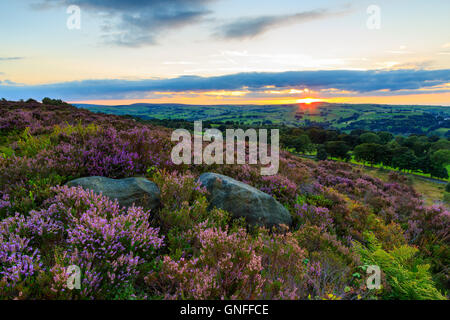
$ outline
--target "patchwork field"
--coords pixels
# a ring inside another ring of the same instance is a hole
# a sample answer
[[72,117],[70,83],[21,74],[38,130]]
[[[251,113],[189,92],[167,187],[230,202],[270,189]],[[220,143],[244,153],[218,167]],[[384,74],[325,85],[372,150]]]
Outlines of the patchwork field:
[[318,125],[328,128],[335,128],[347,132],[356,129],[361,129],[375,131],[388,131],[394,134],[419,134],[436,135],[447,138],[450,134],[450,107],[438,106],[408,106],[363,104],[359,105],[345,104],[315,103],[311,104],[279,105],[217,105],[211,106],[172,104],[141,104],[110,106],[80,104],[76,105],[94,112],[103,112],[108,114],[137,116],[146,119],[182,119],[188,121],[198,120],[220,122],[236,122],[249,125],[280,124],[299,127],[303,126]]

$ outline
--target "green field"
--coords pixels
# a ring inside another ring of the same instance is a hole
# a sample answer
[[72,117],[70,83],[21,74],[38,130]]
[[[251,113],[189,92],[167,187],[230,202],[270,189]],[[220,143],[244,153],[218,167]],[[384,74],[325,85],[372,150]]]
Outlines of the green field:
[[213,106],[195,105],[167,104],[141,104],[110,106],[80,104],[75,105],[92,111],[120,115],[128,115],[140,117],[144,119],[182,119],[188,121],[198,120],[220,122],[231,122],[249,125],[277,124],[296,127],[318,125],[328,128],[333,128],[348,132],[357,129],[376,131],[387,131],[392,133],[405,135],[416,134],[437,135],[443,137],[450,137],[450,107],[438,106],[404,106],[400,105],[344,104],[315,103],[309,105],[305,104],[285,105],[218,105]]
[[295,117],[295,108],[291,105],[266,106],[250,105],[240,105],[224,106],[220,105],[214,106],[190,105],[164,104],[159,105],[139,104],[125,106],[108,106],[86,105],[76,105],[94,112],[100,112],[119,115],[130,115],[139,117],[145,119],[182,119],[188,121],[202,120],[203,121],[226,122],[230,121],[246,124],[281,124],[295,126],[299,124]]

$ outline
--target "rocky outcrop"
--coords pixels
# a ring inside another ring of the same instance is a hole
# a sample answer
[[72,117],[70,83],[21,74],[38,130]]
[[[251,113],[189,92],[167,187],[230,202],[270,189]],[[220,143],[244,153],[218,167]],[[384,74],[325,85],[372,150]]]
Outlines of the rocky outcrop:
[[246,184],[226,176],[214,173],[205,173],[200,176],[199,180],[204,187],[210,192],[209,197],[210,205],[230,212],[234,218],[244,217],[249,225],[256,226],[265,226],[269,228],[283,224],[290,226],[292,222],[291,215],[287,209],[271,196]]
[[66,184],[70,187],[81,186],[83,189],[92,190],[96,193],[100,194],[101,193],[113,200],[117,199],[120,205],[126,207],[130,207],[134,204],[137,206],[141,206],[147,209],[154,209],[160,206],[160,191],[156,184],[144,178],[135,178],[113,179],[97,176],[90,177],[85,177],[70,181]]

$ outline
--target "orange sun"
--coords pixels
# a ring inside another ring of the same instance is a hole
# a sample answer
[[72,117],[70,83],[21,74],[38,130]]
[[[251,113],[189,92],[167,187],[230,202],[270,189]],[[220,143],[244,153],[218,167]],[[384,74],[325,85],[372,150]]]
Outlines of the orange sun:
[[316,102],[320,102],[324,101],[321,99],[308,97],[306,98],[299,99],[298,98],[297,103],[301,103],[308,104],[308,105]]

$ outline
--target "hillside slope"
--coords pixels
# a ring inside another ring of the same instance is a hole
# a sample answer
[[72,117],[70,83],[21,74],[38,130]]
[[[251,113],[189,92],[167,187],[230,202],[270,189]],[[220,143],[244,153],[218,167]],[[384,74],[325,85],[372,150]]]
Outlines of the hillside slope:
[[[280,153],[280,170],[276,176],[262,177],[257,167],[248,165],[174,165],[169,156],[173,146],[168,129],[143,124],[124,117],[94,113],[68,105],[45,105],[37,103],[0,102],[0,297],[31,299],[144,299],[155,298],[178,299],[354,299],[376,298],[393,299],[443,299],[449,284],[449,212],[442,206],[427,207],[413,188],[403,183],[398,175],[392,174],[389,182],[384,182],[349,165],[325,161],[316,163],[284,152]],[[230,221],[229,213],[217,209],[209,210],[206,192],[196,181],[202,172],[216,172],[237,179],[273,196],[289,210],[294,222],[290,229],[283,231],[246,228],[242,221]],[[161,191],[161,209],[149,212],[144,208],[123,209],[109,199],[76,188],[58,187],[70,180],[85,176],[103,176],[113,178],[144,176],[156,183]],[[70,265],[79,265],[83,274],[81,290],[67,290],[65,268]],[[365,282],[367,265],[379,265],[382,271],[382,290],[369,290]]]

